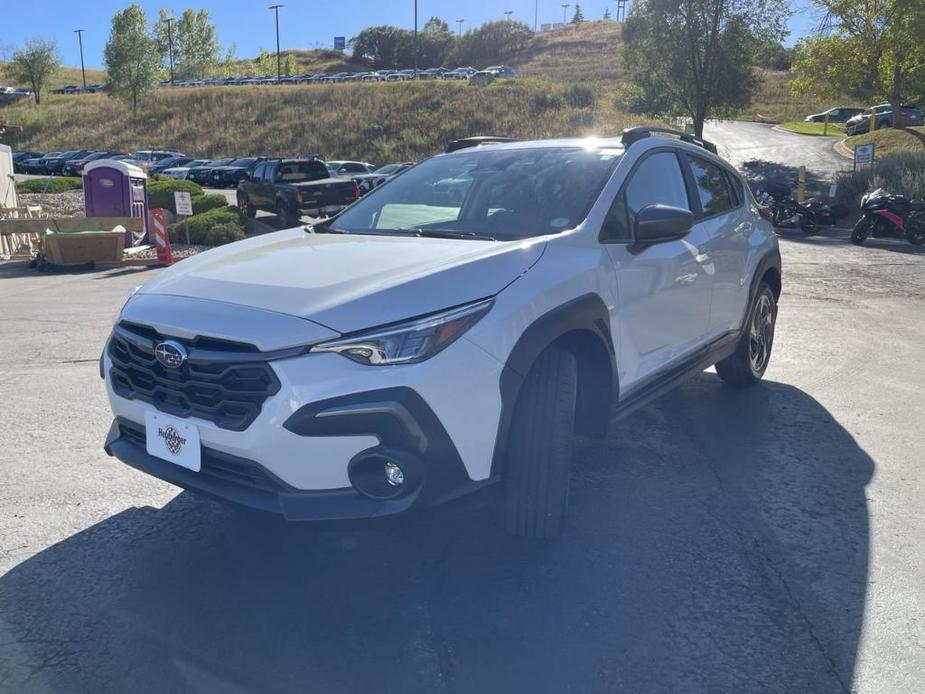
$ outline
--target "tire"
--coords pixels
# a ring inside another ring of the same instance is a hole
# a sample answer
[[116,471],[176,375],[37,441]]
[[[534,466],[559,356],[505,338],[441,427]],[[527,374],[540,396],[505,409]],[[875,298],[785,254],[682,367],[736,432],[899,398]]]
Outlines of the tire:
[[801,214],[800,227],[804,234],[807,236],[814,234],[818,231],[818,226],[815,222],[813,215],[809,214]]
[[248,203],[246,196],[238,195],[238,206],[239,210],[249,218],[254,220],[257,211],[256,208]]
[[724,382],[734,387],[749,387],[759,382],[766,371],[772,351],[777,312],[777,303],[773,292],[767,283],[761,281],[750,306],[745,330],[734,353],[715,365],[717,373]]
[[578,379],[576,359],[571,352],[551,347],[539,357],[531,369],[520,391],[509,434],[504,487],[505,530],[513,536],[551,541],[561,536],[567,513],[570,471],[574,445]]
[[851,242],[856,245],[862,245],[871,234],[874,227],[874,221],[865,215],[857,221],[852,230],[851,235]]
[[910,244],[918,246],[925,244],[925,220],[908,224],[906,230],[906,238]]
[[299,224],[299,218],[295,216],[290,206],[284,200],[278,200],[276,209],[278,217],[284,228],[290,228]]

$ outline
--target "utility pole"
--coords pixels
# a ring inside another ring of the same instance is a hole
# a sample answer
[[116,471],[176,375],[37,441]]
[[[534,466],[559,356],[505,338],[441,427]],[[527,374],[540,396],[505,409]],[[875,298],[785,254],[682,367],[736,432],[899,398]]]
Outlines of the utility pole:
[[571,5],[568,3],[564,3],[561,5],[563,9],[563,24],[566,23],[566,14],[567,10]]
[[455,20],[457,24],[458,28],[458,35],[461,36],[462,26],[465,20],[460,18]]
[[87,30],[83,29],[78,29],[74,31],[78,35],[80,50],[81,66],[83,87],[85,91],[87,86],[84,62],[82,40],[82,33]]
[[510,22],[513,11],[506,11],[502,13],[506,16],[506,21]]
[[276,46],[277,68],[277,78],[278,84],[281,80],[281,67],[280,50],[279,27],[278,10],[285,6],[281,4],[277,4],[269,7],[268,9],[274,10],[276,23]]
[[534,25],[534,33],[537,33],[538,29],[538,4],[539,0],[535,0],[535,4]]
[[414,39],[413,43],[414,57],[414,66],[413,79],[417,80],[418,72],[419,53],[418,48],[418,1],[414,0]]
[[176,21],[174,17],[164,18],[168,28],[168,47],[169,57],[170,79],[171,86],[174,82],[174,61],[173,50],[172,27],[172,23]]

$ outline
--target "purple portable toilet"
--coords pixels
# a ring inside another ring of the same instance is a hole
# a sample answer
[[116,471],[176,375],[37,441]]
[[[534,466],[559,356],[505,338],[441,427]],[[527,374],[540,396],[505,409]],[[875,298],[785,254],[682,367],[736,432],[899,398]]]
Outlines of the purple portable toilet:
[[147,206],[146,175],[140,168],[121,160],[112,160],[103,159],[87,163],[83,171],[83,186],[85,201],[85,213],[87,217],[125,217],[140,218],[142,222],[142,232],[138,233],[127,231],[125,237],[125,247],[131,247],[143,243],[147,235]]

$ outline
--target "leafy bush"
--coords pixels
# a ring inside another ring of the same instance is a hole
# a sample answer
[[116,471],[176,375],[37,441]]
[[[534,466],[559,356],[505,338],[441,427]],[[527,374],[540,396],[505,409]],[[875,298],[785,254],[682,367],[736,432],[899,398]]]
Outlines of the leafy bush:
[[196,215],[214,209],[227,206],[228,202],[224,195],[216,193],[211,193],[198,196],[193,196],[192,199],[193,214]]
[[596,101],[594,92],[588,85],[579,83],[571,85],[565,89],[565,97],[568,104],[574,108],[590,108],[594,106]]
[[52,194],[75,190],[82,188],[82,181],[81,177],[55,177],[50,180],[43,178],[39,178],[16,182],[16,188],[17,192],[22,194],[46,192]]
[[206,245],[213,246],[217,246],[244,239],[245,233],[242,227],[238,223],[226,222],[213,227],[207,234],[206,239]]
[[891,193],[900,193],[912,198],[925,198],[925,152],[908,152],[891,154],[875,161],[872,166],[853,172],[845,172],[836,177],[839,199],[856,201],[864,194],[881,187]]
[[174,192],[188,192],[194,197],[203,196],[203,189],[194,182],[186,180],[161,180],[149,181],[147,185],[149,208],[162,208],[174,210]]
[[[229,206],[215,208],[190,217],[186,220],[173,224],[168,227],[169,236],[172,243],[186,243],[186,227],[188,226],[190,243],[202,245],[218,245],[243,238],[246,221],[236,207]],[[235,227],[233,232],[229,227]]]

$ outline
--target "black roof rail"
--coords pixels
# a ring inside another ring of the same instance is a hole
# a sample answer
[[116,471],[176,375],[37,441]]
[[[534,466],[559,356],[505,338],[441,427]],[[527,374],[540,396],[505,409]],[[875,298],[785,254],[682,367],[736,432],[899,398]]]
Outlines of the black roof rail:
[[445,153],[449,153],[467,148],[478,147],[489,144],[513,142],[518,141],[513,138],[490,136],[473,136],[452,141],[448,143],[445,149]]
[[645,138],[655,136],[655,134],[661,133],[673,135],[682,141],[690,143],[701,147],[714,154],[718,154],[716,144],[697,137],[691,134],[668,128],[653,126],[638,126],[623,130],[621,140],[625,148],[629,148],[632,144]]

